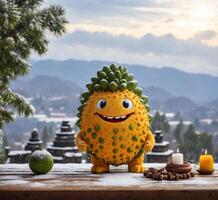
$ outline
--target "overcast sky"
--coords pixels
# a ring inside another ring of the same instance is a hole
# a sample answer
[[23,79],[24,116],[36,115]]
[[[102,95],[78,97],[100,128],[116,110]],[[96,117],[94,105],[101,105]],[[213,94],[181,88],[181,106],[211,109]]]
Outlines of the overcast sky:
[[44,5],[57,4],[62,5],[66,10],[67,18],[69,22],[67,26],[67,33],[60,38],[56,38],[49,36],[50,39],[49,50],[47,54],[41,58],[65,59],[106,60],[116,61],[124,63],[132,63],[159,67],[164,66],[171,66],[185,71],[206,73],[218,75],[218,0],[120,0],[46,0]]

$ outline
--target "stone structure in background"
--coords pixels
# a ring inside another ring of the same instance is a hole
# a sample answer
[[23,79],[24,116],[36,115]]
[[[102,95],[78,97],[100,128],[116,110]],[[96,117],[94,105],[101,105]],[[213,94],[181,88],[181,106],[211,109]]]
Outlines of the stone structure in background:
[[27,163],[32,152],[30,151],[10,151],[7,156],[6,164],[7,163]]
[[146,158],[148,163],[165,163],[170,161],[171,160],[171,156],[173,152],[173,150],[169,150],[169,142],[167,141],[163,141],[163,135],[161,130],[158,130],[154,132],[155,138],[155,145],[152,151],[153,152],[147,153]]
[[31,131],[31,136],[29,140],[25,146],[25,150],[28,151],[28,150],[32,152],[36,150],[41,150],[42,148],[42,142],[39,138],[39,135],[37,129],[33,129],[32,133]]
[[75,133],[72,129],[71,125],[69,121],[63,121],[60,127],[56,133],[56,136],[53,142],[53,144],[52,146],[48,146],[47,149],[53,156],[55,164],[56,163],[81,163],[82,159],[82,153],[79,153],[77,148],[75,144]]
[[30,138],[29,140],[25,146],[25,150],[21,151],[10,151],[10,148],[5,149],[7,152],[7,159],[6,163],[27,163],[32,152],[36,150],[41,150],[42,148],[42,142],[39,138],[39,135],[37,129],[33,129],[33,132],[32,130]]

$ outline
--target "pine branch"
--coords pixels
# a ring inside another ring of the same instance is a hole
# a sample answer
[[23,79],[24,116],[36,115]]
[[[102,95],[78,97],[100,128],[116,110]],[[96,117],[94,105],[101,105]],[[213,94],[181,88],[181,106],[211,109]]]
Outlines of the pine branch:
[[52,6],[48,7],[50,8],[44,9],[37,14],[39,15],[37,15],[40,21],[40,23],[43,29],[47,29],[49,30],[53,33],[57,35],[60,35],[64,33],[65,31],[65,26],[64,26],[67,22],[66,18],[65,17],[65,13],[64,9],[60,6]]
[[46,31],[49,31],[55,35],[62,35],[65,31],[65,25],[67,22],[65,18],[65,10],[60,6],[50,6],[49,8],[41,9],[42,0],[0,0],[0,126],[1,128],[4,122],[8,122],[13,120],[13,113],[17,113],[19,115],[28,116],[33,113],[33,108],[25,99],[25,98],[9,89],[10,80],[16,80],[18,77],[26,75],[29,71],[30,67],[28,60],[32,51],[34,51],[40,55],[44,54],[47,50],[48,42],[46,38]]
[[6,110],[0,109],[0,130],[3,126],[3,123],[7,122],[6,123],[13,121],[14,119],[12,115],[13,113]]

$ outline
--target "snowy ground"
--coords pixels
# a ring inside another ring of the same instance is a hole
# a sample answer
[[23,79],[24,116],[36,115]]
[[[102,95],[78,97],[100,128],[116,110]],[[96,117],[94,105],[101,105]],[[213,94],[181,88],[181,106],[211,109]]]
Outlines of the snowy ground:
[[[90,172],[91,164],[55,164],[51,172],[45,175],[33,175],[27,164],[7,164],[3,165],[0,165],[0,187],[32,188],[58,188],[79,187],[83,186],[83,189],[92,189],[98,187],[114,187],[129,188],[133,187],[144,188],[158,188],[163,187],[172,188],[178,185],[183,185],[183,187],[209,187],[210,185],[214,186],[218,188],[218,178],[217,173],[207,176],[201,176],[197,175],[196,177],[186,180],[172,181],[156,181],[146,178],[141,174],[127,173],[127,166],[111,167],[111,173],[103,174],[91,174]],[[160,168],[164,166],[163,164],[147,164],[146,167],[151,167]],[[216,168],[218,172],[218,165],[216,164]],[[195,168],[192,169],[195,171]]]

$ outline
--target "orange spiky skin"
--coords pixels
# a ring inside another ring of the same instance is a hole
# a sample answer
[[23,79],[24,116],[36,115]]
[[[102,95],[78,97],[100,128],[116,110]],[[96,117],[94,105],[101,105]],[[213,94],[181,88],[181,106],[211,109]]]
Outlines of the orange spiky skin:
[[[94,165],[91,172],[98,173],[108,172],[109,168],[108,165],[113,165],[117,166],[123,164],[128,164],[129,171],[136,172],[143,172],[142,162],[143,163],[144,152],[151,151],[154,145],[154,138],[150,130],[149,120],[147,111],[144,105],[140,101],[140,99],[134,92],[127,90],[122,91],[112,92],[108,91],[104,92],[102,91],[94,92],[89,98],[83,110],[81,119],[81,130],[76,138],[76,143],[80,151],[86,151],[90,153],[92,157],[92,162]],[[127,119],[121,122],[117,123],[108,122],[102,119],[98,114],[105,116],[112,117],[130,115]],[[104,109],[99,109],[96,105],[99,99],[106,99],[107,105]],[[129,109],[123,108],[122,103],[123,99],[127,99],[131,100],[133,106]]]

